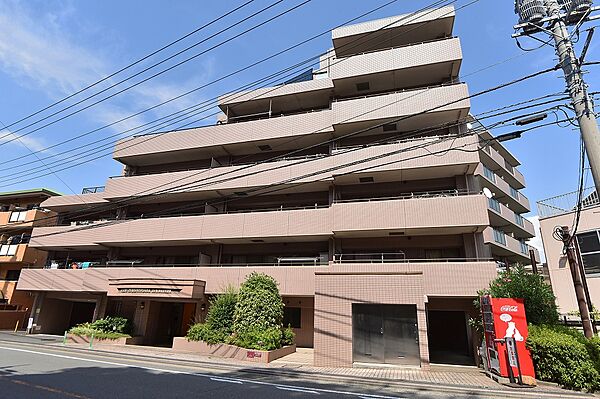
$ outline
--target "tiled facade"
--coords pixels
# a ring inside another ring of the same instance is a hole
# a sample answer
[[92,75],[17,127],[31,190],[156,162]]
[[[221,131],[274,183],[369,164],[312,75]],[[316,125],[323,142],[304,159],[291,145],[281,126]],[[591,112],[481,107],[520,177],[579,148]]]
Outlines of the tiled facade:
[[[519,216],[530,209],[528,199],[519,192],[525,185],[516,160],[500,143],[485,144],[491,136],[483,129],[470,135],[468,87],[458,79],[462,56],[459,39],[452,37],[454,9],[446,7],[424,15],[390,17],[405,21],[377,31],[384,21],[374,21],[332,31],[333,45],[309,80],[221,96],[218,104],[223,112],[216,125],[124,139],[116,145],[113,157],[124,165],[124,175],[108,179],[103,192],[82,195],[87,206],[101,207],[94,217],[78,218],[71,211],[83,208],[81,199],[71,196],[49,199],[43,205],[61,214],[58,227],[35,227],[31,246],[49,253],[49,270],[27,270],[20,279],[19,289],[40,294],[36,303],[36,332],[61,332],[76,320],[114,314],[130,316],[145,344],[162,344],[173,334],[183,334],[188,321],[178,318],[168,332],[161,330],[175,312],[202,320],[210,296],[239,283],[254,269],[272,275],[278,282],[286,307],[302,309],[296,330],[299,345],[315,347],[315,364],[325,366],[349,366],[353,365],[354,305],[405,305],[416,314],[419,365],[426,367],[434,356],[438,332],[427,329],[433,317],[452,319],[465,353],[472,355],[474,339],[466,324],[471,299],[496,275],[497,263],[528,263],[530,249],[523,241],[533,236],[533,226]],[[71,313],[71,320],[52,318],[49,313]],[[481,193],[485,187],[495,194],[491,200]],[[451,144],[470,151],[449,151]],[[353,50],[350,44],[360,39],[362,44]]]

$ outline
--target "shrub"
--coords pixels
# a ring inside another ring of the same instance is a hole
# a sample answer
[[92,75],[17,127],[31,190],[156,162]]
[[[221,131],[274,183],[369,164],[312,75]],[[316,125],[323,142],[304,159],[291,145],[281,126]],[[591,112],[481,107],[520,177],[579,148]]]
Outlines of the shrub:
[[292,329],[291,326],[287,325],[289,326],[283,330],[282,344],[285,345],[293,345],[295,342],[295,334]]
[[198,323],[191,326],[186,335],[187,339],[191,341],[203,341],[212,344],[222,343],[226,342],[232,331],[235,307],[237,302],[237,294],[232,287],[228,287],[223,294],[219,294],[211,300],[210,305],[205,323]]
[[109,317],[111,316],[99,319],[92,323],[91,322],[91,327],[97,331],[102,332],[109,333],[113,332],[114,333],[130,334],[132,330],[132,323],[127,319],[123,317]]
[[600,387],[600,375],[592,358],[598,355],[598,341],[588,341],[577,331],[558,326],[536,326],[530,325],[527,342],[527,346],[530,350],[538,379],[555,382],[567,388],[579,390],[583,389],[594,391]]
[[81,336],[89,337],[93,336],[99,339],[116,339],[124,337],[128,338],[131,336],[125,333],[115,332],[110,332],[102,331],[98,330],[93,327],[93,323],[83,323],[70,329],[69,333],[74,335]]
[[[501,298],[523,298],[526,316],[529,323],[536,325],[553,325],[558,322],[559,316],[555,297],[550,286],[545,283],[541,275],[529,273],[522,266],[518,266],[505,271],[501,272],[497,278],[490,283],[489,288],[479,291],[479,296],[490,294],[492,297]],[[471,325],[481,332],[481,320],[479,316],[477,319],[469,321]],[[479,297],[474,302],[477,309],[480,309]]]
[[231,339],[231,343],[244,348],[260,350],[274,350],[282,347],[283,330],[279,327],[270,327],[266,329],[247,329],[240,333],[235,334]]
[[247,278],[240,288],[234,316],[233,331],[239,336],[253,330],[267,330],[273,327],[281,329],[282,325],[284,304],[280,296],[276,281],[272,277],[262,273],[253,272]]

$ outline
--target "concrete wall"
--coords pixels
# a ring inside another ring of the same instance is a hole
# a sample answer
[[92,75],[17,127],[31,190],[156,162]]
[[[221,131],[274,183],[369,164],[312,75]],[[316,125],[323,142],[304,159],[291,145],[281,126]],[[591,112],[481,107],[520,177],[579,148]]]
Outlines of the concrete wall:
[[[540,226],[542,239],[552,286],[561,313],[565,313],[578,310],[570,269],[566,257],[562,252],[563,248],[562,242],[555,240],[552,236],[554,228],[558,226],[572,226],[575,216],[574,212],[548,218],[540,219]],[[581,214],[578,230],[578,233],[600,229],[600,207],[596,206],[591,208],[584,209]],[[600,276],[586,276],[592,302],[596,307],[600,308]]]

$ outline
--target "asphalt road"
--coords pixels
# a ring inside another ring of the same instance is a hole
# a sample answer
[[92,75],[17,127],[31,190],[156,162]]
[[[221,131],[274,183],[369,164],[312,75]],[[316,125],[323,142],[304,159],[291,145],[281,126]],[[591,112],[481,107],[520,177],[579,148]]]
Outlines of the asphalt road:
[[390,398],[480,398],[489,397],[484,393],[446,391],[432,387],[403,387],[397,384],[387,384],[379,382],[368,383],[350,380],[342,381],[331,378],[300,375],[294,376],[282,376],[275,373],[258,373],[251,370],[228,368],[211,369],[206,366],[149,359],[135,358],[115,354],[83,351],[49,345],[4,341],[0,340],[0,398],[42,398],[46,399],[65,398],[90,399],[103,398],[249,398],[351,398],[381,399]]

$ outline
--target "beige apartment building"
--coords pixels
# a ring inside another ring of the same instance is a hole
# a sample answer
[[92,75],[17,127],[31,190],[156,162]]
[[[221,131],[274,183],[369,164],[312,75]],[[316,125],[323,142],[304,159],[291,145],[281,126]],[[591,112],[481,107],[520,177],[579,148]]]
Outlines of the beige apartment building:
[[[578,192],[573,192],[542,200],[537,203],[540,220],[540,229],[552,288],[557,300],[557,304],[562,315],[567,315],[571,312],[578,312],[578,307],[570,267],[565,254],[563,252],[564,244],[553,237],[554,228],[565,226],[574,229],[578,199]],[[586,279],[588,293],[592,303],[597,307],[600,301],[600,202],[594,188],[589,188],[584,191],[584,199],[576,235],[576,247],[578,259],[583,268]]]
[[35,189],[0,193],[0,329],[15,328],[18,321],[21,328],[27,318],[33,303],[33,294],[15,290],[22,268],[43,268],[46,263],[47,252],[28,246],[33,228],[40,226],[47,226],[53,222],[51,218],[54,213],[39,206],[42,202],[49,198],[60,194],[48,189]]
[[462,60],[460,40],[453,36],[454,9],[446,7],[412,16],[398,16],[338,28],[332,32],[333,46],[315,71],[284,85],[225,95],[217,103],[223,113],[216,125],[124,139],[115,146],[114,159],[123,165],[123,176],[108,178],[103,192],[50,198],[41,205],[60,214],[60,226],[34,229],[31,246],[49,252],[48,269],[23,271],[17,288],[37,294],[34,314],[35,332],[62,333],[76,322],[117,314],[130,318],[143,345],[170,345],[173,337],[184,335],[190,322],[205,317],[209,298],[229,285],[237,285],[253,270],[276,277],[285,305],[285,322],[295,328],[298,346],[313,347],[316,366],[351,366],[358,363],[384,363],[427,367],[431,362],[472,363],[477,343],[468,324],[477,290],[487,286],[501,264],[529,263],[529,246],[524,242],[535,234],[532,224],[520,216],[530,208],[517,160],[469,115],[468,86],[458,78]]

